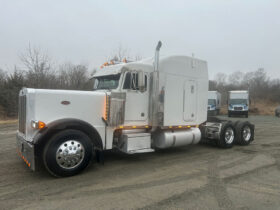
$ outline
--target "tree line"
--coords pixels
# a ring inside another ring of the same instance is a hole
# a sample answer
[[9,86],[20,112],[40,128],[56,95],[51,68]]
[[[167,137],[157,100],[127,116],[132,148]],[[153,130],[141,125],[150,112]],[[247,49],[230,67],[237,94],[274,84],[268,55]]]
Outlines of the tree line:
[[[15,66],[11,74],[0,68],[0,118],[13,118],[17,116],[18,108],[18,95],[20,90],[24,87],[30,88],[53,89],[80,90],[93,90],[93,82],[90,78],[90,75],[94,73],[95,70],[89,70],[87,66],[81,64],[77,65],[70,63],[65,63],[57,66],[48,55],[40,49],[30,46],[19,56],[21,63],[21,67]],[[137,55],[132,58],[128,50],[124,48],[120,45],[111,55],[106,58],[107,61],[120,62],[126,59],[131,60],[140,60],[142,56]]]
[[[13,73],[8,73],[0,68],[0,118],[12,118],[17,116],[18,104],[18,96],[19,92],[23,87],[34,88],[55,89],[78,90],[91,90],[93,86],[92,81],[89,79],[92,72],[84,65],[77,65],[70,63],[66,63],[58,66],[54,65],[50,58],[40,50],[30,47],[20,56],[22,67],[20,68],[15,66]],[[259,101],[274,102],[280,103],[280,79],[272,79],[268,77],[264,69],[261,68],[257,70],[245,73],[238,71],[229,75],[222,73],[218,73],[213,80],[209,80],[209,90],[218,90],[222,95],[222,104],[226,104],[228,91],[233,90],[249,90],[251,100],[254,104]],[[127,56],[123,55],[127,52],[121,48],[119,48],[115,55],[109,57],[107,60],[120,61]],[[139,61],[140,56],[134,58]]]
[[83,65],[76,65],[71,63],[67,63],[57,66],[55,66],[50,58],[45,54],[41,50],[29,47],[24,54],[20,55],[22,67],[15,66],[13,72],[9,73],[0,68],[0,118],[11,118],[17,116],[18,104],[18,95],[20,90],[24,87],[33,88],[78,90],[88,90],[92,89],[92,81],[88,78],[90,78],[90,73],[87,66]]
[[261,101],[267,103],[273,102],[274,103],[280,103],[280,79],[271,79],[263,68],[256,69],[257,70],[244,73],[245,72],[237,71],[229,75],[222,73],[218,73],[213,80],[209,80],[209,90],[215,90],[219,91],[222,95],[222,104],[227,104],[228,91],[235,90],[249,90],[250,99],[252,103],[257,103]]

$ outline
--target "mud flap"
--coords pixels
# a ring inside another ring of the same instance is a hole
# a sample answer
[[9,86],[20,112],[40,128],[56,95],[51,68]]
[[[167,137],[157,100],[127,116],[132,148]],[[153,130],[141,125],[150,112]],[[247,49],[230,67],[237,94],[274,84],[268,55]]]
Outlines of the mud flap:
[[104,152],[100,150],[95,150],[96,158],[96,160],[97,162],[102,164],[103,166],[104,164]]

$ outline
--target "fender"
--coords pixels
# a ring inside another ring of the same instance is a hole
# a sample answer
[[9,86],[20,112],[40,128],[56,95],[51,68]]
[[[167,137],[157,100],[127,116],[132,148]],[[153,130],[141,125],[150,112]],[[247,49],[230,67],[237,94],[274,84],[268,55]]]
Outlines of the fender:
[[92,141],[94,146],[96,150],[102,151],[103,149],[103,144],[100,136],[96,129],[93,126],[86,122],[78,119],[72,118],[64,118],[66,119],[62,119],[54,121],[46,125],[46,127],[41,130],[35,135],[33,144],[39,149],[40,148],[41,148],[41,150],[51,137],[54,134],[62,130],[67,129],[76,129],[82,131],[89,136]]

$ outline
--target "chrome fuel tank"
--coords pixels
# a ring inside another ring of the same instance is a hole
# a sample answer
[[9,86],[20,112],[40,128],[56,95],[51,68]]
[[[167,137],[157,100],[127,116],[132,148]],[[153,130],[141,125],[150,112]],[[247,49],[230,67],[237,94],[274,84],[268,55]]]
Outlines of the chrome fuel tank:
[[201,137],[201,133],[199,128],[190,128],[192,129],[184,130],[171,130],[161,131],[155,134],[153,139],[154,141],[154,147],[157,148],[162,149],[172,147],[177,147],[192,144],[196,144],[200,141]]

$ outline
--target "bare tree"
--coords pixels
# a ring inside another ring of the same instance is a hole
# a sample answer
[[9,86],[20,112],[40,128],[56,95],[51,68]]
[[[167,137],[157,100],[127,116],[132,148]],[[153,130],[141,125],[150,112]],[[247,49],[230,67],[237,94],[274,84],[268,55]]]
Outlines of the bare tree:
[[218,86],[224,86],[222,85],[226,84],[227,80],[227,75],[223,73],[217,73],[215,77],[215,81],[216,81]]
[[136,62],[137,61],[138,61],[142,59],[142,56],[140,54],[136,54],[134,58]]
[[107,58],[107,60],[109,63],[112,62],[123,62],[125,60],[129,61],[130,60],[137,61],[142,59],[141,55],[139,54],[134,55],[136,56],[131,56],[128,49],[124,48],[120,45],[119,46],[112,54],[112,55]]
[[88,89],[87,86],[87,85],[89,81],[89,77],[87,67],[84,65],[76,65],[69,63],[68,63],[61,65],[59,68],[58,79],[57,77],[59,88],[70,89],[79,89],[77,90]]
[[228,80],[229,84],[233,85],[234,86],[240,86],[241,83],[244,76],[243,72],[239,71],[235,71],[237,72],[234,72],[228,76]]
[[0,69],[0,87],[2,87],[3,86],[5,81],[6,81],[7,75],[7,74],[4,70]]
[[28,82],[30,87],[41,88],[51,88],[53,84],[54,78],[54,72],[52,68],[51,60],[48,55],[44,53],[38,48],[31,47],[31,45],[29,45],[25,52],[20,55],[20,58],[23,65],[26,69],[26,73]]

